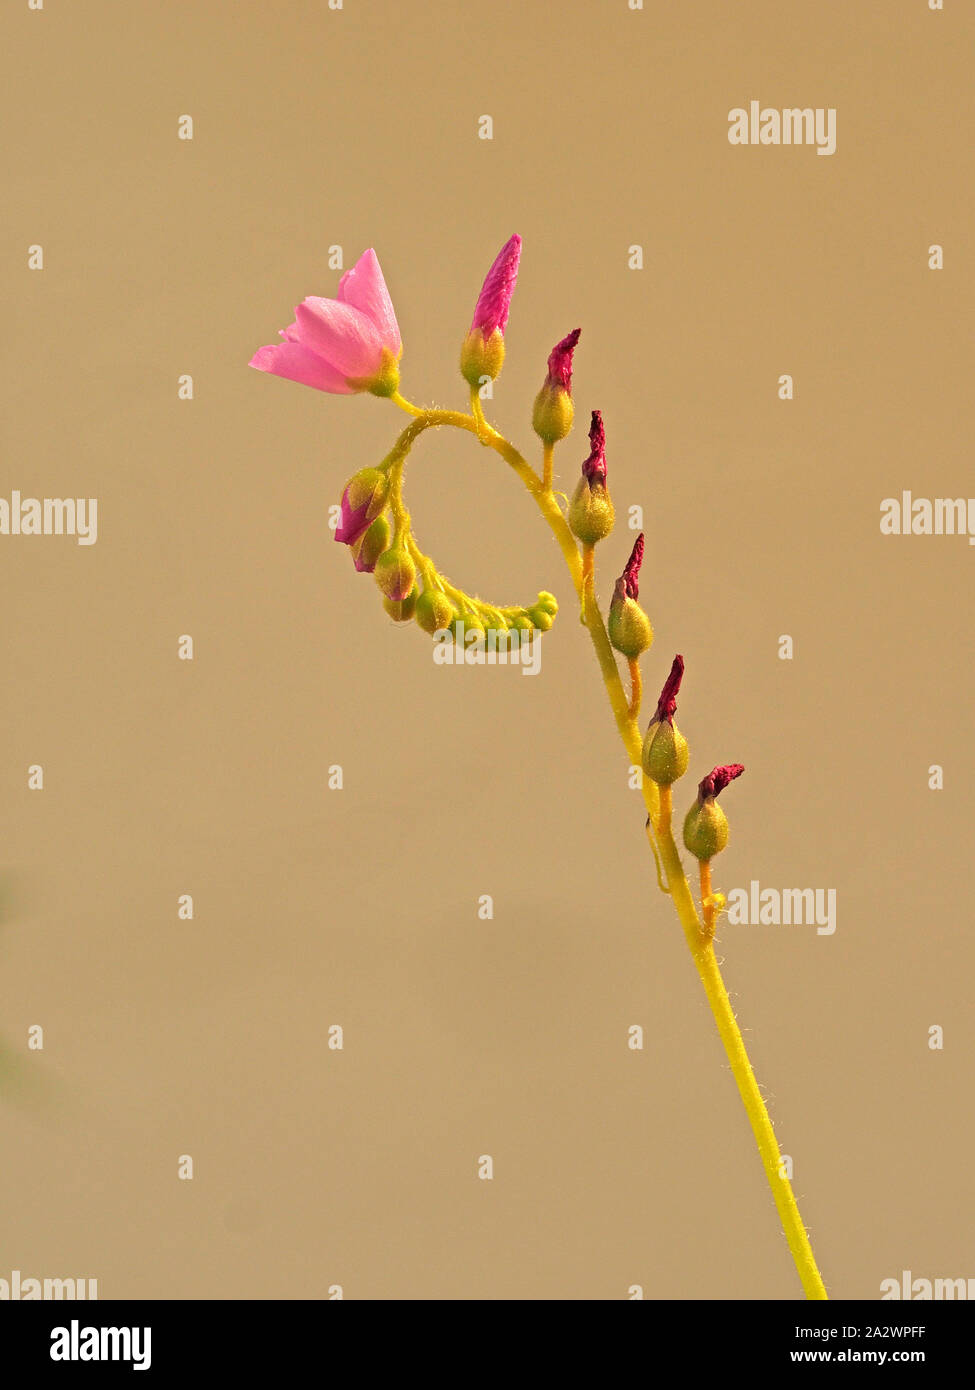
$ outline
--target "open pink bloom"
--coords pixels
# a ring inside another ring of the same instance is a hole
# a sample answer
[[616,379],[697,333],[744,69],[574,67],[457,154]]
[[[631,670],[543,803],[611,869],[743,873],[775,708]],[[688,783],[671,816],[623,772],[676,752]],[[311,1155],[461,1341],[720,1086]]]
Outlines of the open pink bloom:
[[470,331],[477,330],[487,339],[496,331],[504,332],[516,283],[522,244],[521,237],[517,233],[506,242],[493,263],[486,277],[476,305]]
[[295,322],[279,332],[284,341],[261,347],[248,364],[254,368],[331,393],[351,393],[370,389],[379,394],[392,394],[399,380],[396,365],[403,349],[395,313],[375,251],[370,247],[340,279],[336,300],[310,296],[295,308]]

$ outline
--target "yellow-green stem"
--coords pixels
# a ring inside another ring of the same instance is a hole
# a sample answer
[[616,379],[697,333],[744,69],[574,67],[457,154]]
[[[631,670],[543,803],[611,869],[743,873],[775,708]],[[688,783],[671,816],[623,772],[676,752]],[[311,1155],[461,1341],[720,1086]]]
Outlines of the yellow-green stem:
[[[648,839],[666,878],[690,952],[709,1003],[758,1148],[788,1244],[807,1298],[820,1301],[828,1297],[788,1178],[782,1175],[782,1158],[768,1111],[758,1086],[713,950],[698,915],[673,836],[671,821],[671,788],[660,788],[644,775],[641,788],[648,813]],[[486,422],[482,433],[474,417],[451,411],[421,410],[396,394],[392,400],[417,418],[399,438],[397,449],[404,436],[438,424],[453,425],[478,435],[516,470],[549,524],[562,551],[582,609],[620,736],[633,765],[641,766],[642,738],[623,688],[616,660],[595,598],[588,565],[585,578],[577,544],[551,491],[516,449]]]

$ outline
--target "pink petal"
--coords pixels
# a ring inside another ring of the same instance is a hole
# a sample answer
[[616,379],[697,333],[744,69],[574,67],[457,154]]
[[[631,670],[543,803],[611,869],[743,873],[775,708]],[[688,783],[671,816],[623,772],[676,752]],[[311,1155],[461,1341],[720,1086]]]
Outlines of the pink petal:
[[486,277],[476,305],[471,329],[480,329],[486,339],[496,330],[505,331],[518,272],[522,241],[519,235],[515,233],[505,244],[495,259]]
[[248,364],[259,370],[327,392],[345,394],[352,393],[354,388],[350,387],[343,376],[328,363],[300,343],[289,340],[281,343],[261,347]]
[[378,375],[382,366],[382,343],[377,328],[365,314],[350,304],[318,297],[308,297],[296,309],[297,332],[303,345],[322,357],[344,378],[368,378]]
[[343,275],[339,283],[337,294],[338,300],[348,304],[364,313],[375,327],[383,345],[398,358],[402,347],[401,337],[391,299],[375,251],[371,248],[365,251],[354,266]]

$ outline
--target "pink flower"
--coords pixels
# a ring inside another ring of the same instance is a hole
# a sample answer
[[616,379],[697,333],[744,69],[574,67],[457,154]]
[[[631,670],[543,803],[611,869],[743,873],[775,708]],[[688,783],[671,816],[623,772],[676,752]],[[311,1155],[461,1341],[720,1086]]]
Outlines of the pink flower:
[[517,233],[506,242],[493,263],[486,277],[476,305],[470,331],[479,331],[486,340],[496,331],[504,332],[508,319],[511,301],[516,283],[522,244],[521,237]]
[[336,300],[310,296],[295,308],[295,322],[279,332],[285,341],[261,347],[249,363],[251,367],[331,393],[350,393],[369,390],[378,395],[391,395],[398,387],[397,364],[403,348],[395,313],[375,251],[370,247],[340,279]]

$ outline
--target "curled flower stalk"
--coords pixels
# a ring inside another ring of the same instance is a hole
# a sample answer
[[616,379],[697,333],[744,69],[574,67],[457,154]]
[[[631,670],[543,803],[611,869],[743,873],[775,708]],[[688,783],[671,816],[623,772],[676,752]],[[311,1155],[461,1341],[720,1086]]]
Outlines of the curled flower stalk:
[[[396,622],[412,622],[436,640],[467,649],[482,646],[486,638],[534,642],[553,625],[559,605],[548,591],[525,605],[491,602],[452,583],[420,546],[404,496],[406,467],[414,446],[427,429],[447,427],[468,432],[514,471],[548,524],[565,561],[621,740],[631,764],[641,766],[646,836],[655,861],[659,887],[670,897],[711,1009],[746,1111],[787,1242],[807,1299],[825,1299],[827,1295],[715,955],[714,940],[724,901],[712,884],[712,862],[729,842],[729,821],[717,798],[745,771],[741,764],[718,765],[703,777],[682,824],[683,849],[698,861],[699,897],[695,900],[673,832],[673,788],[689,769],[689,744],[676,725],[677,699],[684,674],[684,658],[675,656],[645,731],[641,731],[642,663],[653,643],[653,626],[640,601],[640,572],[645,552],[645,536],[638,535],[615,582],[605,618],[595,595],[596,549],[612,535],[615,518],[609,491],[606,430],[600,411],[591,412],[590,449],[565,512],[553,487],[555,448],[567,438],[573,426],[572,363],[581,332],[575,328],[553,347],[532,412],[532,426],[542,445],[541,471],[486,420],[481,391],[501,374],[505,355],[504,336],[520,264],[522,240],[514,235],[499,252],[485,279],[460,356],[460,370],[470,392],[470,412],[422,408],[401,395],[399,371],[402,347],[392,303],[375,253],[369,249],[340,281],[337,300],[310,298],[296,309],[294,324],[280,332],[284,342],[259,349],[250,365],[334,395],[367,392],[386,398],[411,417],[384,459],[352,476],[343,493],[335,540],[349,547],[356,570],[373,574],[387,612]],[[618,658],[625,659],[626,689]]]

